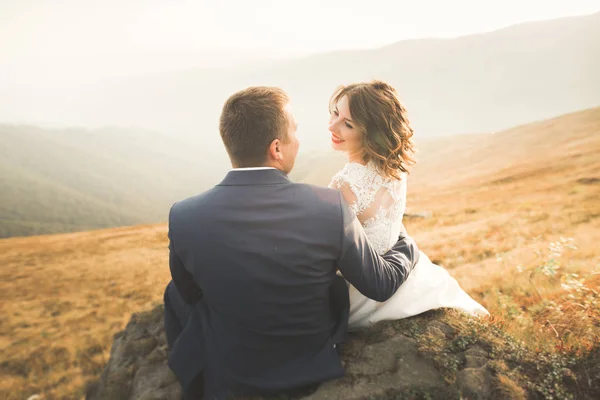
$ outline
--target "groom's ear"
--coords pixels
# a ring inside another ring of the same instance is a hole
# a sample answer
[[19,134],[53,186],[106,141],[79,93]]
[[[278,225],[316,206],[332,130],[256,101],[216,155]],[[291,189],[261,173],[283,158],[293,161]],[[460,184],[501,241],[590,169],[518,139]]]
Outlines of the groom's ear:
[[281,144],[281,143],[280,139],[274,139],[271,143],[269,147],[269,152],[270,158],[274,159],[275,160],[281,160],[283,156],[280,150]]

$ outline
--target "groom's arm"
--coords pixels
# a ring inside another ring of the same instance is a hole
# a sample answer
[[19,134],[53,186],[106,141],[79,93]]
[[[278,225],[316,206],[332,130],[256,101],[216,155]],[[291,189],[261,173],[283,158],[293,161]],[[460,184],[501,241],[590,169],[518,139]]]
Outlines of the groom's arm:
[[187,270],[175,251],[175,248],[172,236],[171,225],[171,211],[169,214],[169,229],[168,233],[169,241],[169,265],[172,279],[177,289],[184,301],[188,304],[193,304],[199,300],[202,296],[202,291],[194,281],[191,273]]
[[382,302],[390,298],[407,278],[419,259],[419,251],[414,240],[404,232],[401,233],[398,242],[385,255],[381,256],[371,247],[365,234],[362,225],[350,210],[346,202],[342,198],[342,234],[341,253],[337,265],[344,277],[348,281],[365,296],[374,300]]

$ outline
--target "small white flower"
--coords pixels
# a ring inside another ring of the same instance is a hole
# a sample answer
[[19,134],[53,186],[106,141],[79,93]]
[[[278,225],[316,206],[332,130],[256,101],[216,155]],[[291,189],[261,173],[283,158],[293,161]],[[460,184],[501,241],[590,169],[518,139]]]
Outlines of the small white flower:
[[562,281],[561,286],[564,290],[569,291],[573,291],[573,290],[578,292],[586,288],[584,284],[584,279],[577,279],[579,275],[575,274],[570,274],[563,278],[563,283]]
[[557,274],[557,271],[560,267],[557,263],[553,262],[549,262],[541,267],[541,271],[544,275],[549,276],[553,276]]
[[516,270],[517,268],[518,273],[522,273],[524,271],[524,267],[521,265],[517,265]]
[[563,249],[562,243],[558,241],[556,242],[551,242],[548,247],[552,258],[557,258],[561,257]]

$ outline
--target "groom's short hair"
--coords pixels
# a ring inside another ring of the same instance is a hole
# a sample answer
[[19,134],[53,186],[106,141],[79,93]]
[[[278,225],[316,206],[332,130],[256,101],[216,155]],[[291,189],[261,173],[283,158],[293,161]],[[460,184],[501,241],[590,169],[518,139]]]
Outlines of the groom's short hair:
[[288,142],[287,131],[289,122],[284,109],[289,100],[288,96],[282,89],[274,87],[256,86],[239,91],[229,97],[224,105],[220,118],[219,130],[226,149],[233,163],[238,167],[249,167],[260,166],[265,162],[267,155],[267,150],[272,141],[278,138],[284,142]]

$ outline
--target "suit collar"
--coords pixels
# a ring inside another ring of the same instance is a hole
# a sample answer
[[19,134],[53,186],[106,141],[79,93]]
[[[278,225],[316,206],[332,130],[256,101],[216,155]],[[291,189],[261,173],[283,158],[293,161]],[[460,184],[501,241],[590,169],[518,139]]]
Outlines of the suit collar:
[[254,185],[273,185],[291,183],[287,175],[282,171],[275,169],[262,169],[258,170],[233,170],[228,173],[224,179],[218,186],[231,186]]
[[275,169],[274,167],[245,167],[243,168],[234,168],[230,171],[241,171],[256,170]]

